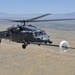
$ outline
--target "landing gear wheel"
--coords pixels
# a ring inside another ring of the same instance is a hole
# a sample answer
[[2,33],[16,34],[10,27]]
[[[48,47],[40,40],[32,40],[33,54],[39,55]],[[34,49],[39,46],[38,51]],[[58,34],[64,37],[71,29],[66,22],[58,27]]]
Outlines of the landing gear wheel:
[[40,44],[37,45],[40,46]]
[[47,42],[44,43],[47,44]]
[[50,45],[52,42],[52,41],[48,41]]
[[25,43],[24,45],[23,43],[22,48],[25,49],[26,47]]

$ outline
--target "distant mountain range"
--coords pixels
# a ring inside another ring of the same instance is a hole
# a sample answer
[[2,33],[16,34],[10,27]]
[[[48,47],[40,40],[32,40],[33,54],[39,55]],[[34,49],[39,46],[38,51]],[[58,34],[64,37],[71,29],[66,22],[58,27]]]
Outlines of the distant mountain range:
[[[2,12],[0,12],[0,18],[7,18],[20,19],[26,19],[30,18],[41,15],[43,14],[10,14]],[[42,19],[53,19],[56,18],[54,19],[59,18],[75,18],[75,12],[71,13],[65,14],[54,14],[41,18]]]
[[[72,21],[63,21],[53,22],[55,21],[51,22],[37,23],[28,23],[31,24],[38,27],[42,27],[54,29],[64,29],[75,30],[75,20],[70,20]],[[0,19],[2,18],[3,19],[29,19],[40,15],[44,15],[42,14],[11,14],[0,12]],[[42,19],[42,20],[47,19],[57,19],[70,18],[75,18],[75,12],[71,13],[65,14],[55,14],[49,15],[45,17],[39,19],[39,20]],[[7,25],[7,28],[9,25],[13,25],[18,24],[13,22],[2,20],[3,21],[0,20],[0,25],[1,23],[3,27],[3,24]],[[20,24],[20,23],[19,22],[19,24]]]
[[44,14],[11,14],[0,12],[0,18],[12,18],[17,19],[15,18],[19,19],[23,18],[21,19],[31,18],[37,16],[42,15]]

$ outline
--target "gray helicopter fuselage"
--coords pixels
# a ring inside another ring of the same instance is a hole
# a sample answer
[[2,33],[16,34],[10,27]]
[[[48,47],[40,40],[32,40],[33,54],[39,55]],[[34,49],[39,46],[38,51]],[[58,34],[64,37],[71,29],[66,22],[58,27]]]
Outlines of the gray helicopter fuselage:
[[30,25],[25,26],[27,25],[22,26],[24,25],[20,26],[22,25],[19,26],[18,24],[17,26],[13,26],[8,28],[7,31],[1,31],[0,34],[0,38],[3,39],[9,39],[9,40],[14,42],[21,43],[28,42],[26,43],[37,42],[46,42],[50,41],[49,37],[45,32],[44,30],[38,29],[34,26]]
[[[31,43],[36,44],[37,42],[38,45],[43,44],[45,43],[46,45],[50,44],[49,47],[51,45],[52,41],[51,41],[49,36],[47,35],[45,31],[41,29],[37,29],[37,27],[30,25],[25,25],[29,23],[27,22],[42,22],[57,21],[71,20],[75,20],[75,18],[70,18],[64,19],[66,18],[60,19],[49,19],[51,20],[47,19],[46,20],[44,19],[38,20],[41,18],[52,14],[45,14],[43,15],[39,15],[41,16],[34,17],[30,19],[22,20],[16,19],[18,20],[14,19],[0,19],[4,21],[4,20],[7,21],[19,23],[24,24],[22,25],[12,26],[8,28],[6,29],[8,30],[2,31],[0,33],[0,43],[2,39],[9,39],[11,41],[19,43],[23,43],[22,48],[25,49],[28,44],[33,44]],[[57,47],[59,46],[57,45],[52,45]]]

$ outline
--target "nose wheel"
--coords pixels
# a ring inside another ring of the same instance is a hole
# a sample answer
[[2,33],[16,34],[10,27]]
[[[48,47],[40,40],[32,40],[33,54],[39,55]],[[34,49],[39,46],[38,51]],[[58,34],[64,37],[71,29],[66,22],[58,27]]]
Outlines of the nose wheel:
[[52,44],[52,43],[51,39],[50,41],[46,41],[45,44],[50,43],[48,44]]
[[51,39],[49,42],[48,40],[49,44],[53,44],[52,43]]

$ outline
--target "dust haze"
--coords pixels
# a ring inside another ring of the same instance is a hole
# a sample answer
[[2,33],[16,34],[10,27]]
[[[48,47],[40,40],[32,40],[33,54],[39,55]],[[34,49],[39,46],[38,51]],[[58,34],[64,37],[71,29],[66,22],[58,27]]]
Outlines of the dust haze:
[[[70,48],[67,52],[68,53],[61,53],[59,50],[59,48],[52,47],[42,46],[32,45],[28,45],[26,49],[22,49],[21,46],[23,44],[15,43],[11,42],[7,40],[2,40],[2,43],[0,45],[0,75],[75,75],[75,50],[71,50]],[[50,37],[54,44],[58,44],[63,40],[65,40],[69,42],[70,44],[70,46],[75,47],[75,31],[58,30],[54,29],[47,29],[46,27],[45,32],[46,30],[47,34],[51,36],[52,37]],[[5,30],[3,29],[7,28],[7,24],[6,26],[1,25],[0,28],[0,30]]]

